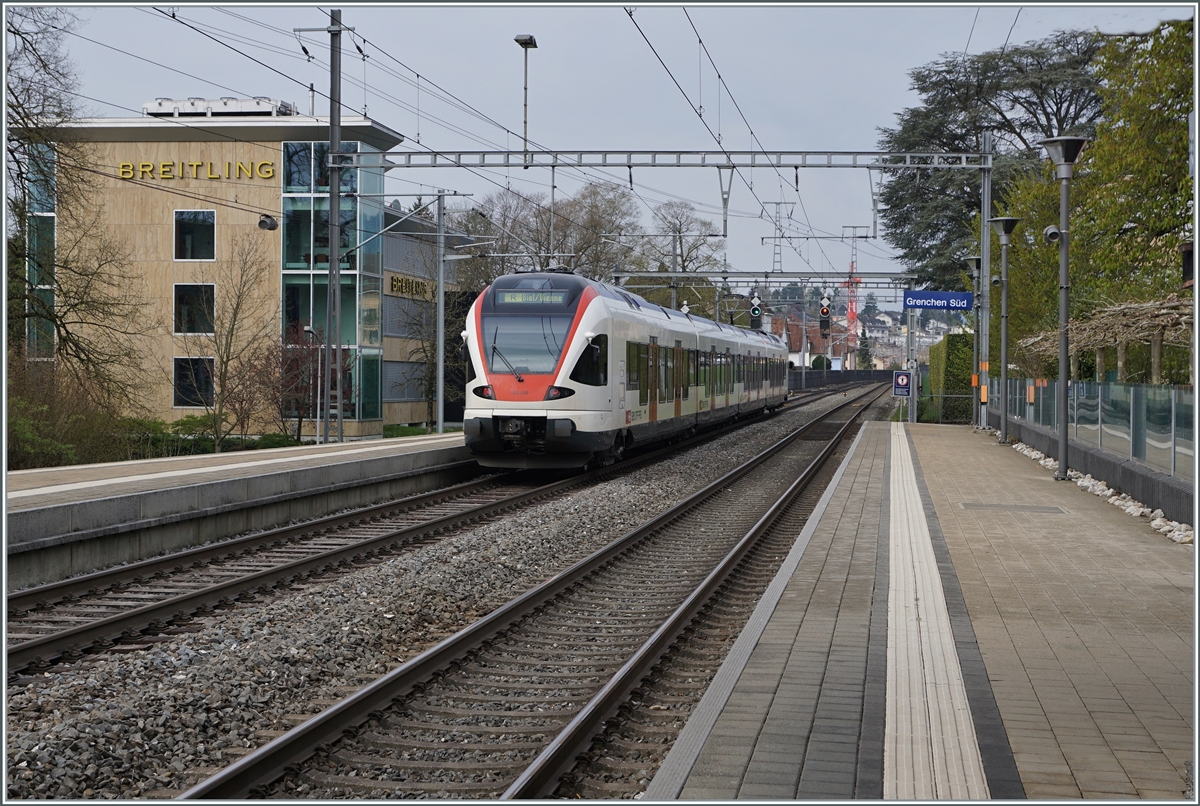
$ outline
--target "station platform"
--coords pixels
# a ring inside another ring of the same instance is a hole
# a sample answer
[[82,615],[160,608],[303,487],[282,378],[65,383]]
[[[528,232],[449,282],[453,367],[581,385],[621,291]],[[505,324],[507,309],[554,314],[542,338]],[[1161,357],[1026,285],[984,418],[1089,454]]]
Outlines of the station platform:
[[788,557],[650,785],[643,800],[826,799],[1191,799],[1194,743],[1194,551],[1052,473],[986,434],[967,427],[873,422],[865,425]]
[[317,517],[345,508],[369,503],[388,495],[412,494],[461,480],[478,472],[459,432],[446,434],[100,464],[59,467],[9,472],[6,479],[8,589],[56,580],[112,564],[131,561],[295,519]]

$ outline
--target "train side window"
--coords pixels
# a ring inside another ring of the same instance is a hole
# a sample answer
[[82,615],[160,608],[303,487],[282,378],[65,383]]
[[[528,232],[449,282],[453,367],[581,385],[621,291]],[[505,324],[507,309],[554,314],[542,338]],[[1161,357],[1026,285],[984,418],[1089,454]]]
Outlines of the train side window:
[[644,406],[648,405],[649,397],[649,390],[652,385],[652,379],[649,375],[649,344],[637,344],[637,370],[640,378],[643,379],[639,386],[639,405]]
[[607,386],[608,351],[607,346],[608,340],[606,334],[599,334],[592,338],[590,345],[585,347],[569,377],[573,381],[592,386]]
[[638,344],[634,342],[627,342],[626,358],[627,374],[627,391],[639,390],[640,378],[638,356]]

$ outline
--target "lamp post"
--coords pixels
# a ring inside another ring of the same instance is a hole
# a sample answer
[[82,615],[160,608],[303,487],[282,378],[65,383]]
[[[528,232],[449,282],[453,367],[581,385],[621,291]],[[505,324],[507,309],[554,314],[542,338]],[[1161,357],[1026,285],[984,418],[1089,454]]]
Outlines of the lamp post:
[[979,317],[980,305],[979,296],[980,292],[979,281],[982,256],[970,256],[965,259],[971,270],[973,289],[973,312],[974,316],[973,331],[973,353],[972,422],[975,427],[981,427],[979,420],[980,408],[978,394],[979,365],[980,357],[979,332],[980,326]]
[[524,51],[524,130],[523,134],[524,146],[523,168],[527,169],[529,165],[528,142],[527,134],[528,130],[528,51],[537,47],[536,38],[532,35],[525,34],[516,36],[514,40]]
[[[315,398],[315,412],[318,419],[322,418],[321,405],[322,390],[321,385],[324,381],[322,373],[322,354],[324,347],[322,343],[317,349],[317,368],[316,377],[320,379],[320,383],[312,384]],[[316,343],[317,335],[312,326],[304,325],[302,330],[310,336],[310,344]],[[318,423],[314,423],[315,438],[316,444],[323,444],[322,433]]]
[[1048,227],[1043,233],[1049,243],[1057,241],[1059,245],[1059,378],[1056,403],[1059,428],[1059,446],[1058,467],[1054,479],[1065,481],[1068,477],[1068,412],[1067,385],[1069,377],[1068,337],[1067,332],[1069,320],[1069,244],[1068,216],[1069,212],[1069,184],[1073,174],[1073,167],[1088,138],[1068,136],[1043,139],[1039,144],[1046,148],[1049,158],[1055,163],[1060,184],[1060,222],[1058,228]]
[[1012,217],[996,217],[989,220],[999,237],[1002,255],[1000,282],[1001,296],[1001,370],[1000,375],[1001,397],[1000,426],[999,443],[1007,443],[1008,439],[1007,421],[1008,417],[1008,390],[1007,386],[1008,346],[1008,288],[1007,284],[1008,250],[1011,240],[1011,235],[1020,219]]

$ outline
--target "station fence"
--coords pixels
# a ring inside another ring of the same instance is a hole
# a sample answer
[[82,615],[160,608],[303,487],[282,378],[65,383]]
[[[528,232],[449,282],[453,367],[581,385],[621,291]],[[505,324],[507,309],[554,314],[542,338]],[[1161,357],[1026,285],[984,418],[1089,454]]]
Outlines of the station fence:
[[[1068,437],[1117,455],[1144,463],[1162,472],[1186,480],[1194,480],[1194,389],[1188,386],[1106,383],[1077,381],[1068,383]],[[1010,416],[1057,431],[1056,380],[1009,378],[1008,409]],[[989,382],[989,408],[1000,410],[1000,379],[991,378]]]
[[795,369],[789,371],[789,391],[818,388],[824,386],[844,383],[865,382],[886,382],[891,383],[893,376],[893,370],[820,370],[808,369],[803,371]]

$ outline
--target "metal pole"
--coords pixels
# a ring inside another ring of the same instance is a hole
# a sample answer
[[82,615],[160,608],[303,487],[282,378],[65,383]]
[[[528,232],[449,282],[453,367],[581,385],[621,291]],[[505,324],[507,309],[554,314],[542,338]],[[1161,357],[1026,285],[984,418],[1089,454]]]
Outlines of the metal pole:
[[524,56],[524,119],[523,142],[524,155],[523,158],[523,168],[527,169],[529,164],[528,141],[527,132],[528,134],[528,57],[529,49],[523,46]]
[[[987,400],[990,354],[990,289],[991,281],[990,254],[990,225],[988,220],[991,216],[991,168],[982,168],[981,206],[981,268],[980,272],[981,302],[980,377],[980,388],[981,392],[979,418],[979,428],[988,428],[987,407]],[[982,134],[983,153],[989,153],[992,148],[992,132],[985,130]]]
[[[976,261],[973,276],[974,293],[973,302],[974,325],[973,330],[973,370],[978,382],[980,370],[980,276],[979,261]],[[979,388],[976,384],[972,389],[973,404],[972,419],[973,428],[980,428],[979,415]]]
[[1007,284],[1008,252],[1010,236],[1000,235],[1002,256],[1001,275],[1001,369],[1000,375],[1001,383],[1000,441],[1006,444],[1008,440],[1008,375],[1007,371],[1008,357],[1008,288]]
[[555,230],[555,174],[556,168],[553,164],[551,167],[551,183],[550,216],[549,247],[548,265],[553,267],[557,263],[554,252]]
[[331,79],[330,102],[330,131],[329,154],[331,158],[329,200],[329,306],[333,312],[330,338],[335,344],[331,389],[336,389],[335,408],[337,419],[337,441],[341,443],[343,436],[343,403],[344,393],[341,324],[340,261],[340,183],[341,173],[339,156],[341,149],[340,133],[341,25],[341,9],[334,9],[330,11],[331,21],[331,46],[330,65]]
[[445,314],[444,305],[445,230],[444,207],[444,192],[439,191],[437,209],[437,264],[438,274],[437,278],[436,325],[436,433],[441,434],[444,430],[444,321]]
[[916,364],[915,358],[916,354],[915,331],[917,314],[915,309],[908,309],[907,369],[910,373],[910,384],[908,422],[917,423],[918,388]]
[[804,287],[802,282],[801,285],[802,315],[802,333],[800,358],[801,372],[801,390],[806,389],[806,376],[808,344],[807,337],[806,308],[806,302],[804,299]]
[[1069,312],[1069,245],[1068,219],[1069,205],[1069,177],[1063,177],[1060,181],[1060,226],[1059,309],[1059,382],[1057,392],[1057,406],[1059,421],[1059,465],[1054,478],[1065,481],[1068,477],[1068,410],[1067,387],[1069,377],[1068,334]]

